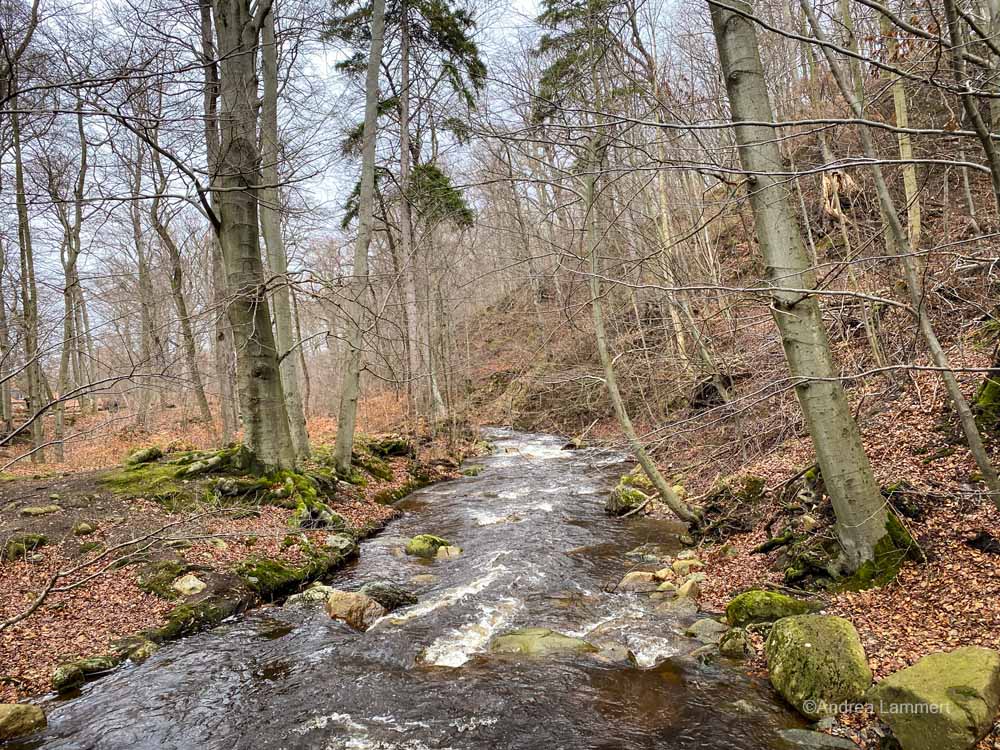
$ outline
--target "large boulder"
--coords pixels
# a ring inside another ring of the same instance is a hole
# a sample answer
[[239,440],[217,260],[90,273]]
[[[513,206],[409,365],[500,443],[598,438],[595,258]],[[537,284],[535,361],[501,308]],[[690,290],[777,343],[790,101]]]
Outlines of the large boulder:
[[530,656],[544,656],[569,653],[596,653],[600,650],[589,642],[559,633],[546,628],[530,627],[512,631],[495,637],[490,644],[490,651],[499,654],[512,654]]
[[615,487],[605,504],[605,513],[616,516],[621,516],[637,509],[650,498],[640,490],[626,483],[622,482]]
[[835,714],[838,705],[859,700],[871,686],[872,675],[857,631],[848,620],[835,616],[813,615],[799,615],[780,619],[774,625],[765,645],[765,650],[771,683],[780,694],[803,715],[814,720]]
[[374,622],[387,613],[385,608],[374,599],[360,592],[350,592],[335,590],[327,596],[325,605],[327,612],[331,618],[343,621],[356,630],[367,630]]
[[430,558],[435,557],[439,548],[451,546],[450,542],[440,537],[429,534],[421,534],[410,539],[405,548],[406,554],[419,557]]
[[971,646],[944,653],[935,653],[924,657],[915,664],[884,679],[869,692],[869,700],[875,707],[881,719],[891,727],[903,750],[969,750],[989,732],[1000,709],[1000,653],[991,649]]
[[728,623],[734,627],[744,627],[750,623],[771,622],[786,617],[813,613],[819,608],[816,604],[800,600],[787,595],[772,591],[752,590],[737,596],[728,603],[725,610]]
[[392,611],[399,608],[416,604],[418,600],[416,596],[404,588],[389,581],[378,580],[367,583],[360,588],[360,593],[367,595],[379,603],[387,611]]
[[692,637],[705,644],[718,644],[728,629],[725,625],[711,618],[703,618],[691,624],[685,631],[685,635]]
[[45,714],[41,708],[28,704],[0,704],[0,742],[16,739],[43,729],[47,724]]

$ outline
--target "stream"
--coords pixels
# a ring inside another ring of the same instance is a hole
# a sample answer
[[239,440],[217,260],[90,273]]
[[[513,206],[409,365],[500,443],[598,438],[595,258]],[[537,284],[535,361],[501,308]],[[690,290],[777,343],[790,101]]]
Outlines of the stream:
[[[792,750],[777,732],[802,723],[770,694],[765,682],[754,684],[737,664],[719,658],[705,663],[688,655],[701,644],[682,635],[686,623],[657,612],[647,595],[606,593],[630,567],[624,553],[646,542],[675,544],[678,526],[661,520],[608,518],[603,511],[605,498],[627,466],[624,455],[596,449],[562,451],[559,437],[488,430],[498,452],[469,463],[482,465],[481,474],[427,487],[399,502],[405,515],[363,546],[360,559],[334,577],[330,585],[350,590],[377,578],[404,584],[421,597],[418,604],[392,612],[362,634],[328,617],[322,608],[270,607],[169,645],[139,666],[128,666],[85,687],[78,699],[48,702],[49,729],[15,748],[200,750],[331,749],[520,748],[538,750],[640,748],[754,750]],[[635,653],[639,666],[604,663],[588,655],[569,655],[535,660],[488,655],[492,635],[522,626],[542,626],[575,636],[623,642]],[[425,561],[402,554],[406,539],[421,532],[441,535],[465,550],[459,558]]]

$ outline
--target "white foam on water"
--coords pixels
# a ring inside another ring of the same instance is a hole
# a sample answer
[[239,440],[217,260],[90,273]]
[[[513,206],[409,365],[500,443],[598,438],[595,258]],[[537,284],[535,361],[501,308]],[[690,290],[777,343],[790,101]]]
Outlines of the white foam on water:
[[444,590],[437,597],[407,608],[400,616],[394,613],[382,617],[373,624],[372,628],[376,628],[382,623],[386,621],[392,625],[402,624],[445,606],[450,606],[467,596],[479,593],[485,589],[509,569],[504,566],[500,565],[492,568],[487,574],[464,585]]
[[515,500],[533,493],[535,489],[528,487],[509,490],[505,490],[498,493],[498,498],[505,500]]
[[461,733],[481,727],[488,727],[493,726],[498,723],[498,717],[492,716],[480,717],[473,716],[465,718],[457,718],[449,724]]
[[494,634],[523,603],[517,599],[507,598],[495,604],[483,604],[478,608],[480,615],[478,619],[454,629],[439,637],[425,649],[421,657],[423,663],[434,666],[458,667],[466,663],[474,653],[482,651]]
[[504,513],[505,508],[492,512],[483,510],[475,509],[469,512],[471,517],[475,520],[478,526],[485,526],[503,523],[518,523],[525,520],[513,512]]
[[639,667],[653,667],[668,658],[678,653],[675,641],[663,638],[638,634],[630,634],[625,643],[632,651]]
[[340,725],[350,730],[365,732],[366,728],[362,725],[354,721],[350,714],[342,713],[334,713],[315,717],[293,730],[298,734],[304,734],[317,729],[324,729],[331,724]]

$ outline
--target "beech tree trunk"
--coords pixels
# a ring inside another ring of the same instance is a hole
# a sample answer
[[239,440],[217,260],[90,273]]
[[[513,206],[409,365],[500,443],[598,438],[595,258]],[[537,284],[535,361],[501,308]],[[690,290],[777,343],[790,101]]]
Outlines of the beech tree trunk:
[[[731,108],[742,167],[750,174],[748,187],[757,235],[773,288],[772,310],[823,477],[836,515],[836,531],[843,547],[846,565],[853,570],[875,557],[875,549],[887,535],[888,514],[834,364],[816,296],[800,290],[814,289],[815,281],[783,180],[768,173],[785,170],[773,128],[740,122],[774,122],[754,29],[750,22],[738,14],[710,3],[710,12]],[[750,11],[750,5],[743,0],[732,0],[733,6]]]

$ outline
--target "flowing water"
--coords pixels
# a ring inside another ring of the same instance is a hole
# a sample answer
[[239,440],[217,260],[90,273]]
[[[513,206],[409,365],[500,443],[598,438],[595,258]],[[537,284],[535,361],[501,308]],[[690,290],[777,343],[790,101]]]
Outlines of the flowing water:
[[[490,431],[498,452],[478,460],[482,474],[428,487],[399,503],[406,514],[364,545],[359,561],[332,580],[333,586],[350,589],[377,578],[403,583],[419,594],[419,604],[391,613],[362,634],[328,618],[322,608],[272,607],[168,646],[140,666],[128,667],[85,687],[80,698],[48,704],[49,730],[19,748],[203,750],[331,748],[596,749],[631,748],[785,750],[777,731],[800,723],[735,665],[724,660],[704,664],[689,655],[700,644],[681,635],[686,623],[656,612],[647,596],[606,592],[627,570],[624,553],[641,543],[675,541],[678,529],[665,521],[608,518],[602,511],[605,498],[624,468],[624,456],[596,450],[561,451],[558,437]],[[486,651],[491,635],[528,625],[629,645],[640,666],[603,663],[591,656],[567,656],[537,660],[490,656]],[[424,562],[401,553],[407,537],[418,533],[438,533],[464,549],[462,557]]]

